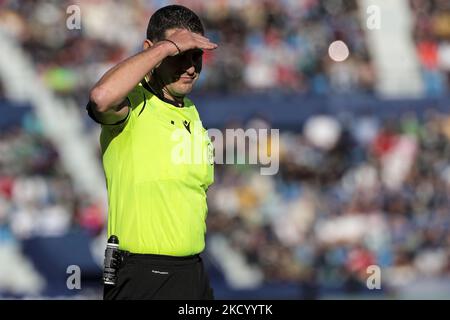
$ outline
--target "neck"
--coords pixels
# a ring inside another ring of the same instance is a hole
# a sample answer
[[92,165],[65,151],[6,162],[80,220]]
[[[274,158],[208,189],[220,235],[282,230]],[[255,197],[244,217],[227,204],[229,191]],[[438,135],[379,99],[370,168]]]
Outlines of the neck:
[[178,97],[171,94],[160,80],[159,82],[157,78],[153,76],[148,83],[149,87],[153,90],[158,97],[163,100],[174,105],[178,107],[183,107],[184,105],[184,97]]

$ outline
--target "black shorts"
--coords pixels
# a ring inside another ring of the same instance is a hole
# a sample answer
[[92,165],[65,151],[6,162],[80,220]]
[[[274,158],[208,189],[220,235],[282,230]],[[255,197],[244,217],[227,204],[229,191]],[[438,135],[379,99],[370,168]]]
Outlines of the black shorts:
[[214,299],[213,295],[213,291],[210,286],[208,277],[205,271],[201,257],[198,255],[187,257],[177,257],[146,254],[130,254],[125,256],[118,271],[117,282],[116,286],[108,285],[104,285],[104,300],[121,300],[125,299],[142,300],[158,299],[169,300],[175,299],[180,300],[209,300]]

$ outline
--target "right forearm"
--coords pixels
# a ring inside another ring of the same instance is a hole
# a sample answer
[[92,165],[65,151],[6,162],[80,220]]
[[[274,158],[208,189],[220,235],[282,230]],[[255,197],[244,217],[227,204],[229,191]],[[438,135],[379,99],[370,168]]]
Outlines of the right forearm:
[[90,100],[95,104],[98,111],[105,112],[119,105],[126,97],[129,92],[155,67],[166,57],[170,54],[170,43],[165,42],[161,42],[156,44],[152,47],[137,54],[125,60],[109,70],[103,76],[92,89],[90,95]]

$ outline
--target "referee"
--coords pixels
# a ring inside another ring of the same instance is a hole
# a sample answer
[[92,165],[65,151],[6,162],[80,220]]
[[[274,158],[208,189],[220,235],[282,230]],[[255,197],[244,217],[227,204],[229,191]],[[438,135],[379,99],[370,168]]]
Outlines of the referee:
[[195,106],[186,96],[191,91],[201,72],[203,50],[211,50],[218,47],[204,36],[204,28],[198,16],[188,8],[177,5],[169,5],[158,10],[150,18],[142,51],[110,69],[91,90],[87,110],[90,116],[102,126],[100,141],[108,194],[108,236],[117,235],[123,259],[118,272],[116,285],[104,285],[104,299],[213,299],[213,294],[199,254],[204,250],[206,226],[205,221],[207,212],[206,193],[208,187],[213,181],[213,161],[176,163],[173,156],[175,148],[179,147],[180,141],[173,139],[174,132],[182,132],[189,138],[183,140],[205,152],[211,152],[212,148]]

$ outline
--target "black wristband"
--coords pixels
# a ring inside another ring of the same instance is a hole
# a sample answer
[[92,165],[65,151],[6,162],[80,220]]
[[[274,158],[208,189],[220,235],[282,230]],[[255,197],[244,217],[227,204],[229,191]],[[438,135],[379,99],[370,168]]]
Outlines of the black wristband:
[[178,46],[174,41],[168,39],[164,39],[161,41],[167,41],[171,43],[175,46],[178,51],[178,54],[182,53],[181,52],[180,48]]

